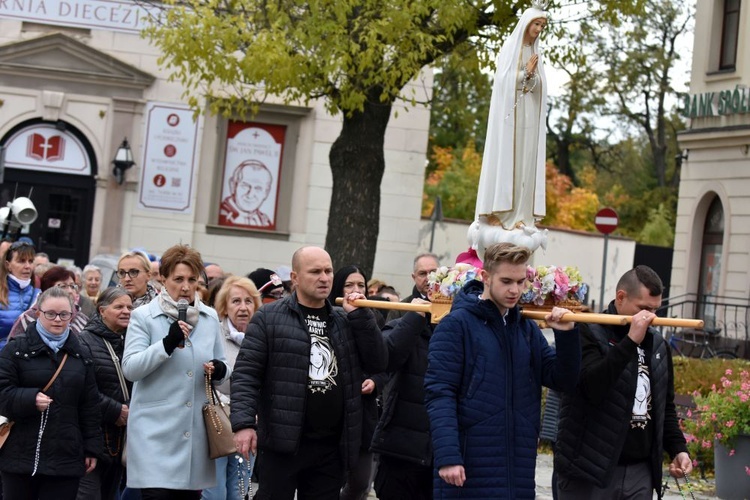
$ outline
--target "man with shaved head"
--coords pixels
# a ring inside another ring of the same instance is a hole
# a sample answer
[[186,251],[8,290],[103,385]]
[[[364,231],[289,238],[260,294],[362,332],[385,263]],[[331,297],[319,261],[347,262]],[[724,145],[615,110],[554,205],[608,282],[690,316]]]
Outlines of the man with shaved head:
[[295,290],[290,296],[266,305],[256,312],[248,328],[236,362],[232,383],[232,406],[231,417],[237,451],[247,458],[249,453],[257,454],[257,471],[260,484],[256,499],[293,500],[297,491],[299,498],[337,500],[344,481],[344,471],[355,464],[360,449],[362,410],[360,395],[362,372],[379,373],[387,367],[387,350],[371,310],[354,307],[350,301],[366,298],[362,293],[351,293],[344,297],[343,308],[334,307],[327,300],[332,288],[333,270],[330,256],[321,247],[305,246],[293,254],[291,277]]

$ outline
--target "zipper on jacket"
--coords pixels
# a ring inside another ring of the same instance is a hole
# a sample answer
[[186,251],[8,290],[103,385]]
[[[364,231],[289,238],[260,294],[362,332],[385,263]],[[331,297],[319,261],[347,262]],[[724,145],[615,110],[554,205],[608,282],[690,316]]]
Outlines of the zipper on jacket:
[[513,375],[512,340],[509,335],[516,334],[511,326],[507,324],[504,327],[506,335],[505,341],[506,345],[505,353],[506,363],[506,420],[510,416],[509,421],[510,425],[506,425],[506,456],[508,465],[506,470],[508,485],[509,498],[514,498],[515,489],[513,469],[514,463],[512,450],[514,449],[513,436],[514,432],[513,391]]

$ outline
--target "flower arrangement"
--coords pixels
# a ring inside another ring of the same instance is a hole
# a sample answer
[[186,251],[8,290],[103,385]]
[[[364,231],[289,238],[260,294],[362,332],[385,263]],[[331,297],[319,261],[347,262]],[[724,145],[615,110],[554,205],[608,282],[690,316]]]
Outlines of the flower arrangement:
[[545,305],[545,303],[562,304],[574,302],[578,304],[582,303],[588,290],[588,285],[584,283],[577,267],[540,266],[536,267],[527,266],[527,282],[526,289],[519,301],[523,304],[531,304],[539,306]]
[[730,456],[734,451],[732,447],[736,438],[741,435],[750,435],[750,374],[747,369],[742,369],[738,375],[733,375],[733,369],[727,369],[721,380],[720,387],[713,385],[710,392],[704,395],[696,391],[693,396],[696,407],[695,412],[688,412],[688,418],[682,422],[689,446],[697,450],[711,448],[715,439],[730,450]]
[[469,264],[459,263],[451,268],[443,266],[432,272],[428,278],[428,294],[430,298],[439,297],[452,298],[458,293],[465,284],[472,280],[476,279],[481,280],[481,276],[478,269]]

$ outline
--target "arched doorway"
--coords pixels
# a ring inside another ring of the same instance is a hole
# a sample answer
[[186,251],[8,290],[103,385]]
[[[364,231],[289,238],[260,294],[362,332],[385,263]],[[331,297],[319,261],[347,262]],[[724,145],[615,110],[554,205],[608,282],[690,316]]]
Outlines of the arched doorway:
[[707,328],[716,328],[716,299],[720,291],[722,259],[722,251],[724,235],[724,211],[720,198],[715,196],[708,209],[703,228],[700,270],[698,292],[698,303],[702,305],[702,317]]
[[35,222],[21,229],[21,235],[28,236],[33,240],[37,250],[48,254],[52,262],[73,263],[81,267],[88,263],[95,194],[96,159],[89,141],[78,129],[63,121],[51,122],[40,119],[26,121],[13,128],[0,140],[0,144],[5,150],[5,169],[3,182],[0,186],[0,206],[4,206],[16,196],[31,196],[39,215]]

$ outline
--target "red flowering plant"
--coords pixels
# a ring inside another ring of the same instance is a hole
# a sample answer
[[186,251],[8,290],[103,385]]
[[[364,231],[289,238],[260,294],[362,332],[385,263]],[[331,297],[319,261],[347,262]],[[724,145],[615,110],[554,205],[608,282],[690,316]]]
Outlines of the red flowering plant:
[[[702,394],[696,391],[693,396],[696,407],[694,411],[688,412],[688,418],[683,421],[683,430],[694,457],[702,449],[708,449],[712,447],[715,439],[729,450],[730,455],[734,454],[733,446],[737,437],[741,435],[750,436],[750,372],[746,369],[741,369],[737,375],[731,369],[727,369],[718,387],[715,383],[707,394]],[[750,468],[746,467],[746,470],[750,476]]]

